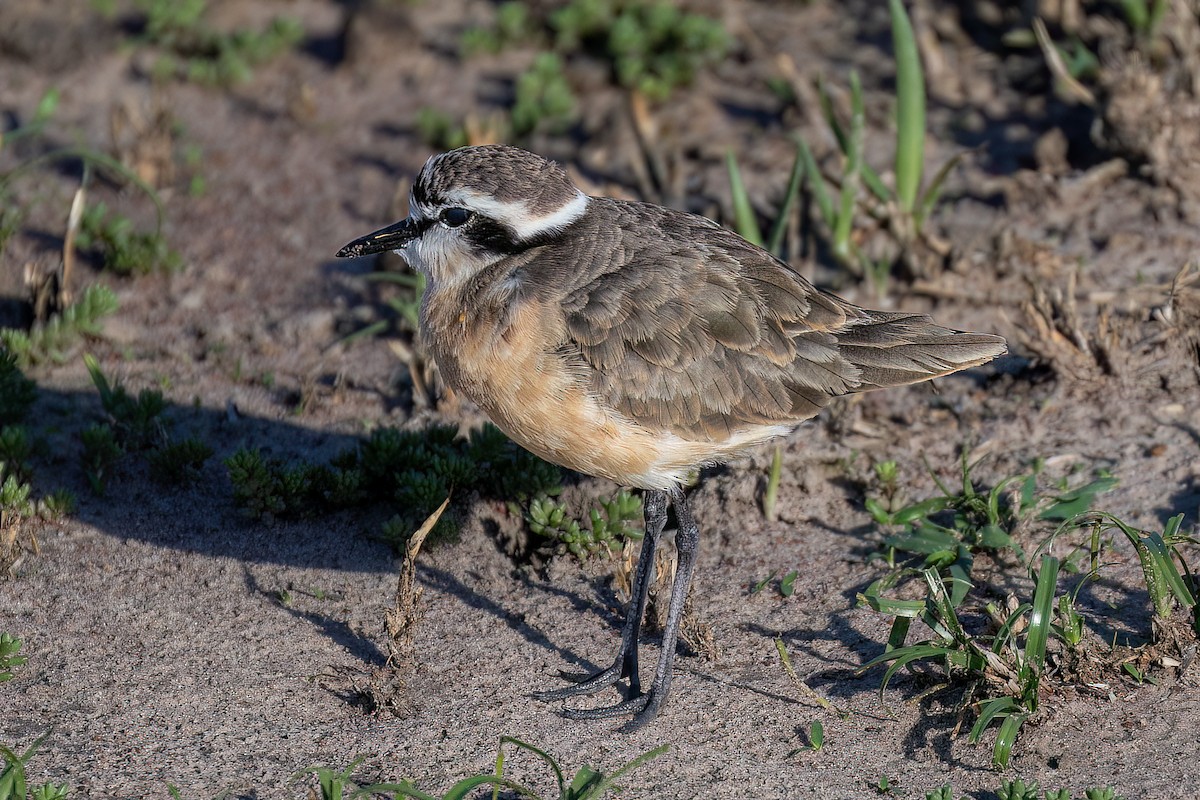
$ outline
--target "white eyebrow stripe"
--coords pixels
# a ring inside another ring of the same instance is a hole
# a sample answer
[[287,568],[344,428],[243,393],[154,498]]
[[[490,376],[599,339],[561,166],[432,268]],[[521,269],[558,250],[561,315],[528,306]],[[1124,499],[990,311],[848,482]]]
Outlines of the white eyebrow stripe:
[[539,215],[531,214],[527,204],[523,202],[502,202],[490,196],[473,193],[463,198],[463,205],[468,208],[505,224],[512,229],[518,241],[526,241],[539,235],[563,229],[583,215],[590,199],[582,191],[578,191],[574,198],[552,213]]

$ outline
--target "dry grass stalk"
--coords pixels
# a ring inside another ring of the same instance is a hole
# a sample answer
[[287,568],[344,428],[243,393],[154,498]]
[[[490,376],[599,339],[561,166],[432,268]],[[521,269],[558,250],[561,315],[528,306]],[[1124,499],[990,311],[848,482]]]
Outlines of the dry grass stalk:
[[385,613],[385,623],[389,639],[388,646],[389,652],[388,663],[393,669],[412,660],[412,636],[420,617],[418,605],[423,589],[416,584],[416,561],[423,543],[448,506],[451,497],[447,497],[442,503],[411,536],[407,543],[398,581],[394,607]]

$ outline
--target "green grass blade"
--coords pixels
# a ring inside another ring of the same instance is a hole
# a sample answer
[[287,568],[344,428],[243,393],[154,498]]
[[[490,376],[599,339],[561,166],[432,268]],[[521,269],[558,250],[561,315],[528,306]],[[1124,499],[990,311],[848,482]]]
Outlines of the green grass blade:
[[1060,565],[1059,559],[1045,554],[1042,558],[1035,588],[1025,649],[1026,660],[1040,673],[1044,665],[1046,646],[1052,627],[1054,599]]
[[1137,33],[1142,34],[1149,26],[1149,11],[1146,0],[1120,0],[1119,5],[1120,5],[1130,27]]
[[875,611],[896,616],[900,618],[916,618],[921,616],[926,608],[925,600],[902,600],[885,597],[868,589],[867,591],[858,594],[859,605],[868,607]]
[[1170,0],[1153,0],[1153,2],[1147,29],[1146,34],[1152,40],[1156,38],[1162,22],[1168,9]]
[[[1159,533],[1151,533],[1142,539],[1143,544],[1148,552],[1158,578],[1158,583],[1172,593],[1182,606],[1189,608],[1195,606],[1197,601],[1178,571],[1171,557],[1171,550]],[[1165,612],[1159,614],[1166,617],[1170,612],[1170,603],[1164,599]]]
[[974,585],[969,578],[970,570],[973,563],[973,558],[966,547],[959,547],[959,562],[953,564],[948,568],[950,587],[949,599],[951,606],[956,609],[961,606],[969,591]]
[[763,246],[763,237],[753,209],[745,189],[736,159],[732,151],[728,151],[726,159],[731,191],[735,228],[738,234],[755,245]]
[[897,133],[895,166],[896,180],[896,196],[901,212],[913,213],[923,173],[925,126],[925,88],[920,56],[911,24],[901,0],[889,0],[897,74]]
[[565,793],[566,782],[565,777],[561,769],[554,759],[547,752],[527,743],[512,737],[506,736],[502,736],[500,742],[500,748],[506,743],[509,743],[533,753],[538,756],[549,765],[555,774],[560,796]]
[[107,409],[111,406],[113,395],[113,391],[96,358],[91,353],[86,353],[82,356],[87,369],[100,398],[103,407]]
[[22,138],[40,135],[46,124],[56,111],[61,97],[61,91],[53,87],[44,94],[29,122],[24,125],[5,132],[0,139],[0,148]]
[[[1198,602],[1176,568],[1171,555],[1173,549],[1159,533],[1145,533],[1108,513],[1097,513],[1095,518],[1123,533],[1136,550],[1156,615],[1165,616],[1170,615],[1172,594],[1184,607],[1195,607]],[[1164,529],[1173,540],[1177,539],[1179,524],[1172,518]]]
[[881,203],[886,203],[890,201],[893,195],[877,172],[868,163],[864,162],[860,167],[862,182]]
[[0,747],[0,754],[8,764],[0,774],[0,800],[24,800],[27,792],[27,786],[23,761],[13,752],[5,747]]
[[26,797],[27,789],[25,766],[52,731],[53,727],[46,731],[31,744],[23,754],[19,756],[7,747],[0,746],[0,756],[7,762],[7,766],[0,773],[0,797],[22,800]]
[[529,789],[510,780],[493,775],[480,775],[465,779],[453,785],[449,791],[440,797],[435,796],[419,790],[409,782],[373,784],[359,788],[350,796],[352,800],[359,798],[369,798],[381,794],[389,793],[396,798],[405,797],[414,800],[465,800],[472,792],[480,787],[489,785],[514,792],[519,796],[533,800],[542,800]]
[[482,786],[488,785],[509,790],[531,800],[541,800],[539,796],[527,788],[510,780],[491,775],[481,775],[459,781],[439,800],[465,800],[476,789]]
[[911,625],[911,618],[904,616],[897,616],[892,625],[886,645],[886,653],[903,647]]
[[954,504],[955,498],[943,495],[930,498],[907,506],[895,512],[892,516],[892,521],[896,524],[903,525],[929,515],[944,510]]
[[1019,730],[1029,715],[1025,713],[1012,713],[1007,716],[1001,724],[993,750],[993,766],[1000,769],[1005,768],[1008,764],[1012,748]]
[[824,81],[824,76],[819,76],[817,84],[818,97],[821,109],[826,122],[830,129],[840,150],[844,155],[848,153],[848,137],[835,112],[831,95]]
[[768,521],[773,522],[777,520],[776,507],[781,478],[782,462],[782,444],[776,444],[773,455],[768,475],[768,482],[764,492],[762,504],[764,516]]
[[1011,636],[1013,628],[1023,615],[1029,612],[1032,608],[1031,603],[1022,603],[1008,616],[998,630],[996,634],[991,648],[992,652],[999,654],[1004,648]]
[[[1067,520],[1086,512],[1091,506],[1097,495],[1109,491],[1118,484],[1118,479],[1111,476],[1102,476],[1080,487],[1070,490],[1055,498],[1055,502],[1039,514],[1040,519],[1051,521]],[[1104,515],[1106,519],[1112,519],[1109,515]]]
[[933,619],[926,619],[926,623],[941,635],[950,640],[963,643],[969,639],[958,618],[952,599],[938,570],[933,568],[922,571],[929,589],[929,597],[932,601]]
[[804,161],[804,173],[817,205],[818,211],[831,232],[836,224],[836,218],[833,203],[821,172],[811,151],[806,142],[799,140],[798,145]]
[[1016,483],[1024,481],[1024,477],[1020,476],[1012,476],[1003,480],[990,491],[987,498],[987,516],[989,523],[996,525],[1000,523],[1001,517],[1000,501],[1009,488]]
[[25,160],[18,166],[4,173],[0,173],[0,193],[4,192],[10,184],[23,174],[44,164],[59,161],[79,160],[85,164],[105,170],[119,181],[125,181],[132,184],[149,197],[156,209],[156,234],[161,234],[165,218],[165,206],[159,193],[133,171],[116,159],[101,152],[83,147],[64,147]]
[[833,233],[833,249],[836,256],[843,262],[849,262],[851,257],[851,235],[860,179],[864,141],[865,118],[861,85],[857,72],[852,70],[850,77],[852,105],[851,127],[845,166],[842,178],[839,208]]
[[604,793],[612,788],[615,782],[619,777],[664,754],[669,750],[669,744],[663,744],[634,758],[607,776],[592,788],[585,798],[600,798]]
[[915,222],[914,229],[919,232],[940,197],[943,184],[953,170],[962,160],[966,153],[960,151],[944,162],[920,196],[918,207],[914,211]]
[[954,651],[949,648],[928,644],[917,644],[893,650],[876,657],[859,668],[860,673],[872,667],[892,660],[882,679],[879,692],[881,703],[887,687],[895,673],[910,663],[918,660],[949,658]]
[[[823,114],[828,124],[841,152],[847,156],[849,152],[849,140],[833,109],[832,100],[822,78],[818,83],[818,95]],[[875,170],[864,162],[861,169],[863,182],[882,204],[889,202],[894,196]]]
[[923,555],[930,555],[947,551],[954,552],[960,543],[954,533],[942,527],[931,524],[924,524],[914,530],[886,537],[883,541],[886,545],[908,553]]
[[585,765],[578,770],[570,785],[566,798],[570,800],[591,800],[598,797],[597,788],[604,778],[597,770]]
[[369,798],[378,794],[391,793],[394,798],[406,797],[415,800],[443,800],[432,795],[422,792],[406,782],[399,783],[380,783],[361,787],[351,794],[351,800],[359,798]]
[[787,223],[794,207],[799,194],[805,172],[805,161],[802,151],[803,145],[798,140],[796,152],[783,201],[777,213],[776,219],[772,227],[765,246],[768,251],[777,256],[781,255],[781,247],[787,227]]
[[381,320],[372,323],[357,331],[350,333],[335,343],[345,345],[361,339],[373,337],[387,330],[389,324],[387,320]]
[[994,718],[1002,718],[1020,710],[1018,703],[1013,697],[1003,696],[985,702],[980,710],[978,719],[970,731],[968,739],[971,744],[978,744],[984,731]]
[[1171,542],[1171,540],[1177,538],[1184,518],[1184,514],[1178,514],[1168,520],[1163,532],[1162,537],[1166,542]]

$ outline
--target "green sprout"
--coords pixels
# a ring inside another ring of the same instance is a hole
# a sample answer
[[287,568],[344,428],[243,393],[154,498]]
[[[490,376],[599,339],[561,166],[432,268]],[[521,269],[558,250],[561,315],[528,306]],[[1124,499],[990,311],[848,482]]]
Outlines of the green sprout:
[[566,506],[548,497],[535,498],[530,504],[526,518],[532,532],[548,539],[559,553],[570,553],[580,559],[601,552],[610,554],[621,547],[626,540],[639,540],[643,534],[637,524],[642,519],[642,504],[640,499],[623,490],[610,500],[588,510],[588,528],[581,525],[580,521],[570,515]]
[[13,669],[26,663],[28,658],[18,655],[23,643],[21,639],[15,637],[4,631],[0,636],[0,683],[10,681],[14,676]]
[[576,99],[563,74],[563,62],[556,53],[541,53],[535,59],[531,67],[519,76],[516,83],[515,99],[511,112],[512,133],[518,137],[525,137],[536,130],[543,129],[550,133],[562,133],[576,117]]
[[[914,245],[924,238],[925,223],[940,197],[942,185],[961,157],[955,156],[943,164],[927,183],[924,178],[924,152],[926,117],[924,75],[912,26],[901,0],[889,0],[896,65],[896,117],[894,185],[889,187],[864,159],[864,104],[861,84],[856,71],[850,74],[850,98],[851,112],[848,131],[835,115],[832,100],[823,84],[819,89],[823,113],[843,156],[842,172],[835,182],[840,188],[836,205],[811,151],[806,143],[800,142],[800,157],[817,210],[829,233],[832,252],[837,259],[856,274],[870,279],[878,291],[883,292],[893,262],[899,259],[911,260]],[[896,256],[873,261],[860,249],[854,230],[855,218],[863,205],[884,225],[897,250]],[[866,200],[859,187],[866,187]]]

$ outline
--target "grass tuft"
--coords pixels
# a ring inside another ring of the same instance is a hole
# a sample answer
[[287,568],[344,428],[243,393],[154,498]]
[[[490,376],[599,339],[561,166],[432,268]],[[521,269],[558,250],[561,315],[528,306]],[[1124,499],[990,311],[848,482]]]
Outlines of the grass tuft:
[[45,362],[62,363],[68,359],[70,351],[83,337],[99,336],[102,319],[116,312],[118,305],[116,295],[107,287],[96,285],[84,290],[77,301],[59,314],[51,316],[44,324],[37,324],[28,332],[10,328],[0,329],[0,343],[21,368]]
[[[940,494],[913,502],[905,501],[899,488],[898,471],[894,462],[880,462],[874,470],[882,494],[867,499],[867,510],[886,531],[879,557],[890,570],[859,595],[859,604],[894,618],[885,651],[863,666],[863,670],[886,665],[880,687],[881,696],[898,672],[925,664],[939,666],[944,682],[937,689],[965,685],[963,708],[974,707],[977,715],[968,739],[978,744],[994,723],[993,764],[999,769],[1007,765],[1022,725],[1038,714],[1047,679],[1065,680],[1088,634],[1085,621],[1075,605],[1082,583],[1095,577],[1100,567],[1100,551],[1112,531],[1122,532],[1138,553],[1157,618],[1166,618],[1177,604],[1195,614],[1197,589],[1179,547],[1197,540],[1181,533],[1182,516],[1171,519],[1161,533],[1139,531],[1108,514],[1086,511],[1101,493],[1115,486],[1115,479],[1104,473],[1080,483],[1043,486],[1040,462],[1028,474],[1004,478],[988,491],[977,486],[964,453],[960,489],[952,490],[939,483]],[[987,585],[977,566],[981,556],[993,564],[1012,558],[1029,565],[1029,580],[1005,585],[1009,598],[1003,608],[990,599],[1000,590]],[[1061,558],[1050,552],[1055,543],[1078,530],[1089,534],[1091,571],[1063,592],[1059,585],[1079,571],[1079,563],[1089,552],[1078,547]],[[1021,542],[1059,521],[1028,561]],[[907,642],[913,620],[920,620],[932,635],[914,643]],[[912,584],[920,587],[919,596],[912,598]]]
[[[449,495],[461,500],[474,494],[523,506],[535,498],[557,495],[562,487],[563,471],[516,446],[490,423],[462,438],[455,426],[437,425],[424,430],[403,431],[393,428],[379,428],[357,446],[338,455],[329,464],[289,463],[265,457],[260,450],[244,448],[225,460],[237,504],[253,518],[309,516],[345,508],[364,506],[378,497],[391,498],[397,512],[382,525],[380,538],[399,548]],[[459,524],[455,513],[443,514],[430,534],[430,543],[456,536]]]
[[[500,741],[493,773],[479,775],[459,781],[440,797],[420,790],[409,781],[365,786],[357,789],[355,796],[389,793],[398,798],[412,798],[416,800],[463,800],[484,787],[491,787],[493,800],[499,797],[501,791],[534,800],[543,796],[532,789],[505,776],[504,769],[507,759],[504,752],[505,745],[511,745],[521,752],[531,753],[547,765],[554,777],[558,800],[599,800],[609,792],[617,790],[616,780],[666,752],[669,745],[661,745],[638,756],[608,774],[584,765],[568,780],[563,768],[547,751],[513,737],[503,736]],[[342,796],[334,793],[322,791],[322,799],[332,800]],[[345,785],[336,791],[344,791]]]
[[145,16],[144,42],[157,47],[162,51],[153,68],[154,77],[161,79],[175,79],[216,86],[225,86],[246,81],[252,77],[254,67],[267,63],[296,45],[304,37],[304,29],[298,21],[290,18],[276,18],[263,30],[240,29],[227,32],[215,30],[205,22],[208,6],[207,0],[137,0],[137,7]]
[[111,213],[103,202],[88,207],[83,211],[75,243],[82,250],[95,250],[100,254],[104,268],[122,276],[143,275],[159,271],[174,272],[182,268],[182,259],[178,253],[170,249],[160,229],[148,232],[136,230],[131,219],[117,213]]

